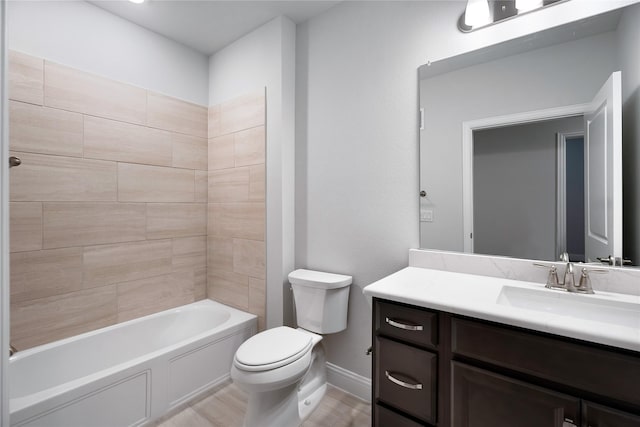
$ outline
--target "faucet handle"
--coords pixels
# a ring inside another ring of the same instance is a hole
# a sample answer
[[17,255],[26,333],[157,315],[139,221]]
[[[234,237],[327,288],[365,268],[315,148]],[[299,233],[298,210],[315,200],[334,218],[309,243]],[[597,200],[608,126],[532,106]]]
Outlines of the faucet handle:
[[548,268],[549,270],[547,281],[545,287],[550,289],[555,288],[561,288],[562,286],[559,281],[557,271],[557,267],[554,265],[548,265],[537,263],[533,263],[534,266],[544,268]]
[[608,270],[602,269],[592,269],[582,268],[581,276],[579,281],[579,285],[574,288],[577,292],[589,294],[594,294],[594,293],[588,273],[592,272],[595,273],[608,273]]

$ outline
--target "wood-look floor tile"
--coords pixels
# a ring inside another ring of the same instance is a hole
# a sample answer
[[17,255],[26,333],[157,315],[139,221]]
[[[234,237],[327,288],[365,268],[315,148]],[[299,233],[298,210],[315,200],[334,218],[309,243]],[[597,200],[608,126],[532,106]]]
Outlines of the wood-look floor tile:
[[233,237],[254,240],[264,240],[265,230],[265,208],[264,203],[258,202],[249,202],[247,203],[209,203],[208,219],[209,223],[208,229],[208,233],[213,236],[220,237]]
[[14,101],[10,101],[9,126],[10,150],[44,154],[52,154],[65,156],[82,157],[83,153],[83,118],[81,114]]
[[222,271],[233,272],[233,238],[229,237],[217,237],[209,235],[207,239],[208,259],[207,263],[209,268]]
[[39,105],[43,105],[44,91],[44,60],[16,51],[10,50],[8,53],[8,75],[9,97],[10,99]]
[[249,200],[250,171],[248,167],[240,167],[227,169],[210,171],[208,182],[208,199],[209,203],[233,202],[244,202]]
[[198,236],[196,237],[185,237],[172,239],[172,263],[173,271],[192,270],[199,270],[206,269],[207,265],[207,240],[206,236]]
[[206,203],[208,200],[208,171],[195,170],[195,202],[202,202]]
[[265,322],[266,318],[266,281],[263,279],[257,279],[249,276],[249,312],[258,316],[258,331],[263,331],[266,326]]
[[248,276],[237,274],[232,272],[220,271],[209,268],[207,282],[207,294],[209,298],[242,310],[247,311],[249,307],[249,297]]
[[215,106],[210,106],[208,112],[208,138],[213,138],[221,135],[220,122],[220,104]]
[[253,165],[249,167],[250,171],[249,184],[249,201],[265,201],[266,183],[266,170],[264,162],[263,164]]

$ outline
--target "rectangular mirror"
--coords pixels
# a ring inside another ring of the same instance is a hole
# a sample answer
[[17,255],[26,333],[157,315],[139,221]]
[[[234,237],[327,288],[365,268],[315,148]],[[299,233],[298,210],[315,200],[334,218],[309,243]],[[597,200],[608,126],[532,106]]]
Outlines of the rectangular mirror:
[[[568,252],[572,261],[598,262],[596,258],[634,259],[639,244],[627,230],[640,228],[638,216],[634,214],[638,184],[631,170],[638,169],[637,156],[625,156],[623,169],[622,151],[629,154],[635,153],[639,135],[623,130],[620,116],[617,123],[604,121],[613,110],[611,102],[617,102],[626,121],[638,121],[640,77],[638,71],[639,52],[637,47],[640,4],[625,8],[424,66],[419,68],[420,105],[423,121],[420,132],[420,241],[423,248],[556,261],[562,252]],[[620,89],[617,98],[607,104],[596,96],[617,70]],[[616,138],[618,146],[610,148],[603,142],[579,142],[581,137],[607,133]],[[625,204],[625,222],[621,216]]]

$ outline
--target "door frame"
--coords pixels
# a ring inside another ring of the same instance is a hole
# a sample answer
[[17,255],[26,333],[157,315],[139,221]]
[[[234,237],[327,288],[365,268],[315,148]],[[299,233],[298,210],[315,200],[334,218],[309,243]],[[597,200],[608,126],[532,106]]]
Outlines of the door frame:
[[0,184],[0,425],[9,426],[8,366],[10,338],[9,317],[9,221],[9,187],[8,183],[9,175],[8,152],[8,97],[7,22],[6,16],[7,12],[7,4],[5,0],[0,0],[0,60],[0,171],[1,175]]
[[463,233],[464,253],[474,253],[473,230],[473,131],[506,126],[531,123],[555,119],[584,115],[588,110],[589,104],[584,103],[524,112],[465,121],[462,124],[462,161]]
[[567,252],[566,229],[566,144],[566,140],[582,136],[583,138],[585,134],[584,130],[580,132],[557,132],[557,150],[556,161],[557,165],[556,180],[557,185],[556,192],[557,197],[556,202],[556,254],[560,260],[560,254]]

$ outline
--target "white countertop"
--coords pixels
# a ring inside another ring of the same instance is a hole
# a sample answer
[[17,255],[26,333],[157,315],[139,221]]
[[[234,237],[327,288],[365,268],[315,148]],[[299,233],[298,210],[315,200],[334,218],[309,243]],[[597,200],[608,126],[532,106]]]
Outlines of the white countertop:
[[[364,288],[364,295],[506,324],[640,352],[640,296],[597,291],[596,295],[586,295],[546,289],[544,284],[413,267],[407,267]],[[532,301],[537,303],[536,308],[528,308],[526,303],[519,302],[518,306],[510,305],[503,291],[506,287],[525,295],[534,295]],[[535,295],[542,295],[545,301],[550,298],[555,309],[546,310]],[[558,313],[558,307],[567,306],[566,312]],[[623,322],[617,314],[623,314]]]

